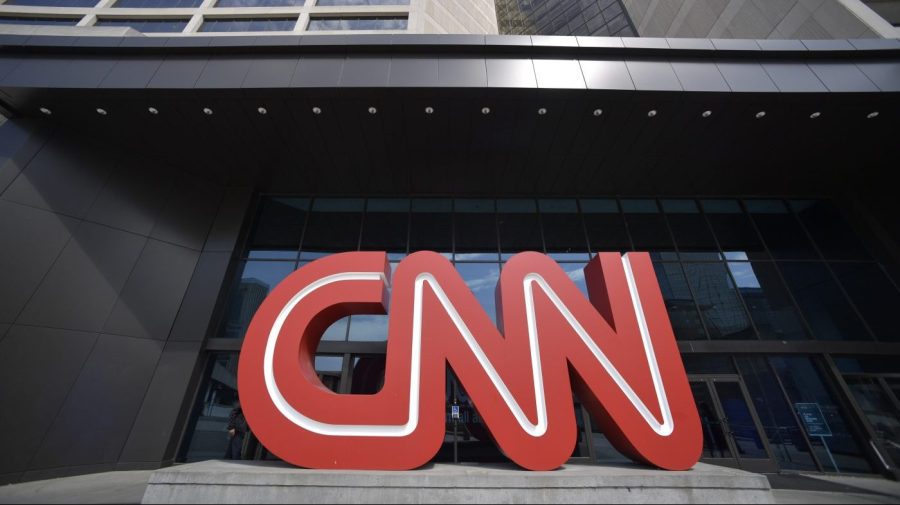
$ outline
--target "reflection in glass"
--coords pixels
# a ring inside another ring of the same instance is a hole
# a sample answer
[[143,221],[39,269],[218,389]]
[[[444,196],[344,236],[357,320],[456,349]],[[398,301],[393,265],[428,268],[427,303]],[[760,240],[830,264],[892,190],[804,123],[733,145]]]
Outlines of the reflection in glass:
[[804,230],[794,215],[789,212],[787,206],[781,200],[749,200],[745,203],[765,242],[771,254],[777,259],[807,259],[817,257],[816,253]]
[[409,251],[426,250],[447,253],[452,252],[452,231],[453,227],[452,204],[451,199],[413,199],[412,204],[412,212],[410,218]]
[[722,422],[717,413],[709,388],[705,382],[691,382],[691,390],[693,394],[700,419],[703,436],[703,447],[702,458],[734,458],[733,454],[727,443]]
[[[762,242],[747,215],[744,214],[737,200],[702,200],[701,204],[712,229],[719,243],[721,248],[729,259],[764,259],[768,257]],[[733,254],[742,255],[737,257]]]
[[815,338],[821,340],[870,340],[871,338],[824,264],[803,262],[778,263],[785,280],[797,303],[810,326]]
[[575,200],[571,199],[543,199],[538,201],[541,213],[541,220],[546,250],[550,253],[568,253],[587,252],[588,248],[585,233]]
[[528,199],[502,199],[497,201],[498,211],[497,220],[502,258],[507,259],[513,253],[525,251],[532,251],[543,252],[543,245],[535,201]]
[[768,456],[742,391],[738,382],[726,381],[713,382],[724,416],[725,426],[734,442],[740,458],[767,459]]
[[354,251],[358,249],[363,205],[363,199],[315,199],[303,239],[301,258],[313,258],[337,252]]
[[189,439],[183,461],[190,462],[223,458],[229,442],[227,428],[229,417],[237,399],[237,379],[238,353],[217,353],[212,355],[207,373],[207,383],[198,399],[199,405],[189,428]]
[[333,392],[337,393],[340,389],[341,375],[342,371],[343,357],[339,355],[329,355],[317,354],[314,359],[314,365],[318,376],[323,385]]
[[669,231],[655,201],[651,199],[625,199],[621,201],[627,227],[636,251],[646,251],[673,250],[674,248]]
[[723,263],[683,263],[688,281],[694,294],[697,305],[712,339],[755,339],[756,336],[731,278]]
[[349,338],[350,341],[386,341],[388,328],[388,315],[364,315],[358,314],[350,317]]
[[493,322],[497,324],[496,315],[495,290],[500,276],[500,265],[496,263],[456,263],[456,268],[462,278]]
[[407,246],[407,233],[409,218],[409,201],[404,199],[369,199],[363,227],[361,250],[401,252],[406,252]]
[[839,211],[831,202],[820,200],[792,200],[790,204],[826,259],[870,259],[869,255],[858,236],[851,228]]
[[718,247],[703,215],[699,214],[699,208],[694,200],[661,200],[662,205],[676,244],[680,251],[717,251]]
[[900,329],[896,322],[896,311],[900,304],[900,293],[897,288],[878,265],[874,263],[832,263],[831,267],[847,292],[878,339],[884,341],[900,342]]
[[[498,253],[497,232],[493,200],[485,199],[459,199],[454,201],[456,211],[455,218],[455,253],[484,253],[496,255]],[[492,259],[496,259],[495,255]]]
[[295,259],[298,252],[301,235],[306,218],[309,202],[309,198],[273,197],[266,197],[261,199],[255,223],[248,241],[249,254],[250,258]]
[[225,338],[243,338],[253,316],[271,290],[295,269],[295,262],[273,261],[251,261],[242,262],[243,266],[238,283],[232,289],[227,305],[220,337]]
[[[823,379],[821,371],[810,358],[801,356],[774,356],[769,359],[796,410],[796,403],[817,403],[832,434],[832,437],[809,437],[817,457],[825,471],[856,472],[868,473],[872,470],[861,449],[861,444],[855,437],[850,424],[831,390]],[[835,459],[837,469],[831,461],[828,450]]]
[[347,337],[347,328],[350,320],[350,316],[346,316],[331,324],[323,333],[321,340],[326,341],[344,341]]
[[727,262],[728,267],[734,279],[761,337],[765,339],[786,340],[799,340],[809,338],[786,289],[772,263]]
[[701,340],[707,337],[692,295],[683,274],[681,265],[677,263],[653,263],[654,269],[675,335],[678,340]]
[[845,380],[860,408],[870,423],[881,446],[885,448],[895,462],[900,460],[900,404],[892,391],[877,378],[861,376],[847,376]]

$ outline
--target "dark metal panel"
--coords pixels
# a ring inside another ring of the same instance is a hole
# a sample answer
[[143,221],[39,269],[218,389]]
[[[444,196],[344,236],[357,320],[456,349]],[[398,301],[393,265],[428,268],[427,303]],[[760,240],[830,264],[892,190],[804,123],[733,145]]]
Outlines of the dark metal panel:
[[800,41],[811,51],[855,51],[856,49],[849,41],[842,39],[818,39],[808,40],[804,39]]
[[878,89],[855,64],[832,61],[828,62],[810,61],[807,63],[810,68],[831,92],[876,92]]
[[252,193],[250,188],[233,187],[226,189],[223,199],[210,232],[203,247],[204,251],[232,252],[237,244],[238,236],[244,223],[245,216],[250,205]]
[[489,88],[536,88],[537,84],[532,61],[530,58],[486,58],[486,64]]
[[532,47],[532,40],[530,36],[524,35],[485,35],[485,43],[490,46],[505,46],[528,47]]
[[18,66],[21,64],[22,60],[16,57],[0,57],[0,82],[3,82],[3,79]]
[[210,57],[194,86],[197,88],[239,88],[243,82],[253,62],[259,60],[250,58],[223,56]]
[[202,341],[206,338],[210,323],[213,319],[213,313],[225,279],[231,253],[223,252],[203,252],[200,256],[183,299],[169,338],[170,341]]
[[3,280],[0,284],[0,322],[13,322],[39,284],[41,280],[78,226],[78,220],[31,207],[0,201],[0,237],[5,237],[16,246],[0,247],[0,276]]
[[550,59],[538,58],[533,60],[534,72],[536,76],[538,88],[577,89],[585,89],[586,85],[578,61],[569,59]]
[[540,46],[547,47],[578,47],[578,42],[574,36],[537,35],[531,35],[532,45],[536,47]]
[[624,37],[622,40],[625,48],[657,49],[667,49],[670,47],[666,38],[640,37]]
[[298,65],[299,58],[295,56],[274,56],[267,58],[258,58],[254,60],[242,84],[235,87],[252,88],[281,88],[289,86],[293,78]]
[[438,61],[438,74],[440,87],[487,87],[487,72],[486,63],[483,58],[441,57]]
[[292,78],[290,85],[292,87],[337,87],[340,82],[345,59],[341,57],[309,56],[305,56],[300,59]]
[[669,48],[674,49],[697,50],[711,51],[715,49],[710,39],[698,38],[666,38]]
[[80,373],[65,402],[29,466],[30,470],[45,469],[115,462],[120,454],[137,414],[162,350],[162,343],[146,339],[138,339],[109,335],[101,335]]
[[762,66],[754,62],[721,61],[716,64],[732,90],[738,92],[778,92],[777,87],[762,67]]
[[807,49],[800,40],[792,39],[759,39],[755,41],[762,51],[807,51]]
[[389,77],[390,59],[386,57],[357,57],[353,56],[347,58],[344,64],[340,85],[344,87],[382,87],[387,86]]
[[604,37],[582,36],[576,36],[576,39],[580,47],[601,48],[624,48],[623,38],[619,37]]
[[805,65],[793,63],[768,62],[763,64],[763,67],[769,76],[775,83],[781,92],[827,92],[828,90],[810,69]]
[[716,66],[707,61],[699,60],[679,60],[677,61],[672,61],[672,67],[685,91],[702,91],[723,92],[732,91],[728,85]]
[[849,39],[848,41],[858,50],[895,50],[900,49],[900,39],[893,38],[893,39],[872,38],[870,39]]
[[439,45],[482,46],[485,44],[485,36],[476,34],[396,34],[391,37],[391,44],[400,46],[403,45]]
[[408,57],[393,57],[391,61],[388,85],[394,87],[437,87],[439,84],[438,65],[438,60],[434,58]]
[[103,333],[161,340],[167,339],[199,256],[199,252],[186,248],[150,239],[147,242],[126,282],[112,311],[103,328]]
[[759,51],[760,48],[754,39],[710,39],[711,42],[716,49],[722,51]]
[[189,89],[193,88],[208,60],[206,57],[171,56],[162,62],[156,72],[147,85],[148,88],[181,89]]
[[137,56],[132,56],[126,59],[121,59],[114,65],[110,71],[99,85],[100,88],[120,88],[124,89],[133,88],[142,88],[146,87],[157,71],[162,63],[161,59],[157,58]]
[[664,60],[658,60],[634,59],[625,62],[637,90],[642,91],[682,91],[682,87],[670,63]]
[[894,62],[860,62],[855,65],[883,92],[896,92],[900,91],[900,63]]
[[30,87],[39,88],[50,87],[60,71],[67,64],[67,59],[56,57],[46,57],[26,56],[21,59],[21,63],[9,72],[7,74],[0,83],[3,87]]
[[149,235],[171,189],[173,178],[171,171],[140,158],[135,158],[119,164],[88,211],[86,219],[94,222],[144,235]]
[[632,79],[624,60],[580,60],[580,66],[588,89],[631,90],[635,89]]
[[115,303],[146,241],[144,237],[84,221],[74,234],[18,317],[17,323],[22,324],[89,331],[100,331]]
[[12,326],[0,343],[0,380],[8,386],[0,388],[0,398],[5,414],[0,417],[0,443],[4,449],[4,457],[0,459],[0,474],[26,471],[29,461],[37,450],[89,355],[97,337],[96,333],[92,333],[28,326]]
[[71,59],[55,76],[52,82],[52,86],[66,88],[93,88],[98,87],[117,62],[117,59],[106,57],[81,57]]
[[177,180],[164,208],[151,233],[150,237],[198,250],[201,250],[213,221],[221,196],[220,188],[196,177],[184,175]]

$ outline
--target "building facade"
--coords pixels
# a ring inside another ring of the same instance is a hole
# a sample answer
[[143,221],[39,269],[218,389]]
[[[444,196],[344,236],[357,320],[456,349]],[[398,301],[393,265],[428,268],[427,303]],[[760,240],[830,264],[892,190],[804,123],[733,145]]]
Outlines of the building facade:
[[[900,41],[893,39],[778,40],[382,34],[354,37],[302,33],[268,37],[223,37],[205,32],[144,36],[119,26],[113,35],[70,27],[53,36],[32,26],[0,35],[0,107],[8,119],[0,128],[0,447],[0,483],[119,469],[151,468],[224,456],[242,338],[253,313],[271,289],[294,270],[329,253],[384,250],[393,264],[416,250],[433,250],[449,258],[490,317],[497,317],[493,289],[506,260],[521,250],[547,253],[583,288],[583,266],[596,251],[649,251],[703,422],[704,461],[756,471],[798,471],[895,475],[900,459],[900,336],[891,316],[900,305],[900,210],[887,178],[900,154]],[[341,394],[372,394],[382,387],[386,354],[386,315],[355,315],[335,321],[324,333],[314,363],[323,385]],[[465,390],[448,369],[447,405],[462,405],[457,459],[467,462],[503,461]],[[572,458],[600,464],[622,460],[574,396],[579,435]],[[249,436],[243,454],[256,459],[276,458]],[[123,8],[106,3],[84,9],[79,22]],[[187,8],[205,24],[220,7],[206,3]],[[437,460],[453,461],[451,427]]]

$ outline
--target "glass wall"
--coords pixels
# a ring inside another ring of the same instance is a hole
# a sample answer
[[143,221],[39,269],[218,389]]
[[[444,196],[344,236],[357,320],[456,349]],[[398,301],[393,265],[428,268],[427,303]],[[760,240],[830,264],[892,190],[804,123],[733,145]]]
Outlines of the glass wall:
[[[810,343],[836,341],[895,342],[899,334],[888,318],[900,303],[900,290],[832,203],[825,200],[645,198],[329,198],[272,195],[260,197],[225,298],[224,311],[214,336],[239,341],[262,300],[287,275],[309,262],[332,253],[361,250],[386,251],[393,268],[410,252],[433,250],[450,260],[489,316],[496,321],[494,290],[505,262],[519,251],[540,251],[552,256],[586,295],[583,268],[594,252],[649,251],[674,332],[686,349],[695,342],[711,341],[710,345],[740,345],[744,354],[683,354],[689,374],[727,377],[726,384],[695,385],[698,405],[707,407],[707,458],[724,458],[754,448],[753,458],[771,457],[781,469],[808,471],[872,472],[875,468],[863,427],[872,425],[883,447],[895,444],[900,406],[896,401],[900,367],[891,361],[888,374],[873,376],[847,371],[853,357],[842,357],[845,386],[828,370],[826,355],[754,355],[758,341]],[[317,356],[316,366],[324,385],[338,393],[372,394],[383,386],[387,315],[350,315],[329,326],[322,342],[349,342],[338,354]],[[224,441],[219,426],[234,394],[224,373],[235,354],[214,354],[192,425],[185,460],[215,457]],[[724,427],[716,438],[717,417],[729,413],[728,405],[746,404],[755,417],[744,438],[730,441]],[[614,462],[619,458],[591,419],[574,456]],[[801,419],[802,404],[817,404],[833,434],[827,437],[810,434]],[[475,422],[467,425],[469,441],[484,440]],[[449,386],[458,399],[466,397],[463,388]],[[853,412],[864,412],[865,421]]]

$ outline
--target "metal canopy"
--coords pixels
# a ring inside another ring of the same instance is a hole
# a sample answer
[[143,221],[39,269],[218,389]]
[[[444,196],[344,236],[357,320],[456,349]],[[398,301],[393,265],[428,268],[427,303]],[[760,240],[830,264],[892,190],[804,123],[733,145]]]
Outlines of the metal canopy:
[[827,194],[877,179],[898,160],[900,145],[895,139],[900,119],[900,42],[893,40],[849,41],[739,41],[562,37],[389,35],[385,36],[191,37],[0,37],[0,99],[8,113],[88,134],[101,145],[113,144],[227,184],[252,185],[263,191],[345,194]]

